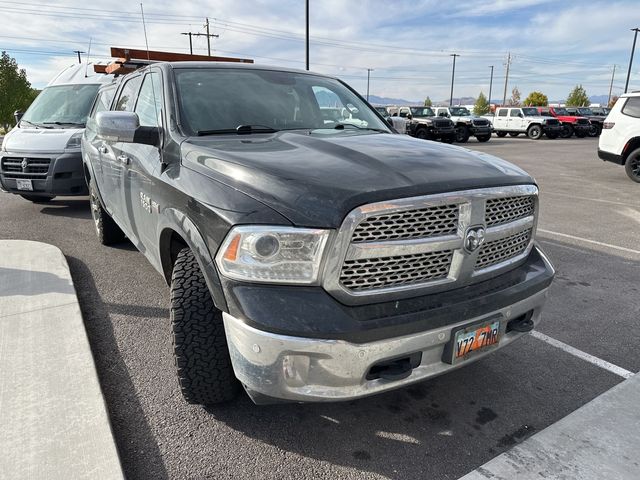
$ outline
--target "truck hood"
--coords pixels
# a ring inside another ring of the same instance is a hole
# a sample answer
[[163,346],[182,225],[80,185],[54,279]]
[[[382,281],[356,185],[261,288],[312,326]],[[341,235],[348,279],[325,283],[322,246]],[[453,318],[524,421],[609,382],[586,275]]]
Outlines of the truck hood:
[[534,183],[533,179],[522,170],[507,162],[487,154],[449,145],[417,139],[401,135],[352,132],[324,134],[311,134],[301,131],[246,136],[192,137],[181,144],[183,165],[239,190],[272,208],[289,219],[294,225],[331,228],[338,227],[347,213],[358,206],[371,202],[468,189]]
[[53,153],[60,153],[64,151],[67,144],[73,134],[84,131],[81,129],[73,129],[53,128],[49,129],[21,128],[16,127],[7,134],[4,141],[4,147],[7,152],[14,153],[42,152]]

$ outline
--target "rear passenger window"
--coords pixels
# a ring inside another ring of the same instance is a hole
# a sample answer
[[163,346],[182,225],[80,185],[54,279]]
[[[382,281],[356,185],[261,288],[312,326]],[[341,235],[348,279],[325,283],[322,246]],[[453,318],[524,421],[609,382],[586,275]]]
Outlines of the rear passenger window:
[[519,111],[521,110],[517,110],[513,109],[515,110],[511,110],[510,115],[510,117],[519,117],[521,112]]
[[504,109],[500,109],[498,112],[498,116],[502,117],[506,117],[507,116],[508,110]]
[[123,89],[122,89],[116,105],[115,110],[122,111],[133,111],[135,103],[135,99],[141,82],[141,76],[137,75],[136,77],[132,78],[125,83]]
[[138,114],[139,120],[141,126],[150,126],[154,127],[159,126],[158,118],[162,107],[162,87],[158,73],[154,72],[145,75],[135,108],[135,112]]
[[640,97],[631,97],[627,99],[627,100],[622,109],[622,113],[629,116],[633,117],[640,118]]

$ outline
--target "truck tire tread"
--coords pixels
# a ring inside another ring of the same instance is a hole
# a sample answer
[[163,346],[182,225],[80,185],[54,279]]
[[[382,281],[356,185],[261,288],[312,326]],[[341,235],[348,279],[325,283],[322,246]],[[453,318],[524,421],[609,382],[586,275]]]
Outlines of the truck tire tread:
[[126,238],[125,234],[106,211],[103,206],[97,194],[96,186],[91,182],[89,187],[90,201],[90,206],[96,232],[98,239],[101,244],[106,246],[122,242]]

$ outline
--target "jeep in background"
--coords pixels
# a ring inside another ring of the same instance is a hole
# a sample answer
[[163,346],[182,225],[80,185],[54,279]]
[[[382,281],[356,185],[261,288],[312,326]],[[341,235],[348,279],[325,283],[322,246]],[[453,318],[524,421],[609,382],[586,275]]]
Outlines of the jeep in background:
[[603,128],[604,117],[600,115],[595,115],[592,110],[588,107],[566,107],[567,112],[571,115],[576,116],[583,117],[588,119],[591,127],[588,133],[589,137],[595,137],[600,135]]
[[593,115],[596,116],[605,117],[610,113],[611,109],[607,107],[589,107]]
[[453,124],[450,120],[442,118],[437,118],[432,108],[421,106],[388,106],[387,109],[393,118],[403,118],[408,120],[407,129],[407,133],[417,138],[431,140],[440,140],[446,143],[452,143],[455,139],[455,129]]
[[536,107],[498,107],[494,115],[490,117],[493,121],[493,129],[498,137],[504,137],[508,134],[513,137],[517,137],[520,133],[524,133],[531,139],[538,140],[545,134],[549,139],[555,139],[560,135],[562,128],[559,121],[554,118],[548,118],[540,116]]
[[588,119],[580,116],[571,115],[565,108],[559,107],[537,107],[539,114],[545,117],[554,117],[561,123],[562,127],[561,138],[569,138],[574,135],[579,138],[583,138],[587,136],[591,130],[591,124]]
[[465,107],[436,107],[435,112],[438,117],[445,117],[450,119],[454,124],[456,128],[456,142],[461,143],[466,143],[471,136],[475,136],[479,142],[486,142],[490,140],[492,131],[491,122],[487,119],[473,114]]
[[[456,369],[511,343],[538,325],[554,270],[535,240],[539,206],[537,185],[525,171],[489,154],[395,134],[361,96],[339,79],[308,72],[253,65],[200,62],[153,63],[100,90],[81,143],[97,238],[105,245],[129,238],[170,285],[170,316],[177,377],[186,401],[207,405],[232,400],[243,388],[256,403],[349,400],[398,388]],[[350,112],[351,123],[329,120],[320,112],[319,94]]]
[[399,133],[408,134],[410,129],[408,127],[409,121],[407,118],[397,116],[393,117],[390,115],[386,107],[382,106],[375,106],[374,108],[385,120],[391,126]]

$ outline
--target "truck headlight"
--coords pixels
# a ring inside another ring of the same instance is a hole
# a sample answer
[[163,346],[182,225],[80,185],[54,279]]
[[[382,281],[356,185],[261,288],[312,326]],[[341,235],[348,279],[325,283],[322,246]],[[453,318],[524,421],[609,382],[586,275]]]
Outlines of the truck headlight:
[[81,141],[83,134],[83,132],[78,132],[74,134],[73,134],[68,141],[65,147],[65,150],[76,150],[80,149],[81,145]]
[[314,284],[318,279],[323,251],[329,236],[329,230],[274,226],[237,226],[230,231],[216,255],[216,263],[222,274],[230,278],[247,281],[270,283],[297,284]]

